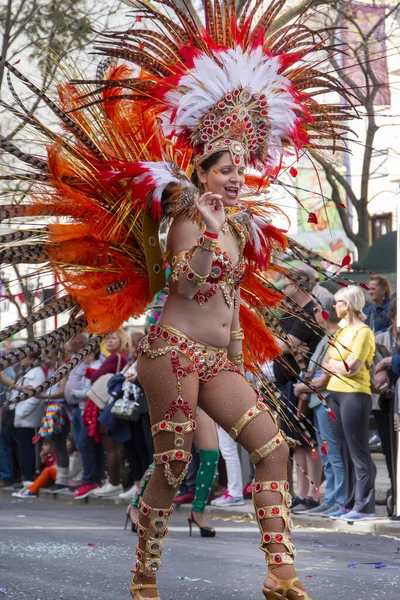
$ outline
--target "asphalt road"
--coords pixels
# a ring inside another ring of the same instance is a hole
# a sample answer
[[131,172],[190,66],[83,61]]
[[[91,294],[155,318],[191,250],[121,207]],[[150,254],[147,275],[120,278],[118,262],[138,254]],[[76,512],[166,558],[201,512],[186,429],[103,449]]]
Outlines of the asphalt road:
[[[123,508],[114,506],[76,505],[73,501],[35,500],[27,501],[1,497],[0,502],[0,600],[116,600],[129,600],[129,571],[134,563],[135,534],[123,530]],[[170,532],[165,543],[164,565],[159,578],[159,589],[162,600],[262,600],[261,589],[265,571],[262,553],[258,549],[259,535],[255,525],[228,521],[213,521],[218,533],[215,539],[201,539],[198,532],[190,539],[186,526],[185,513],[181,510],[170,519]],[[297,569],[314,600],[400,600],[400,539],[385,537],[363,536],[302,529],[295,529],[293,538],[298,550]]]

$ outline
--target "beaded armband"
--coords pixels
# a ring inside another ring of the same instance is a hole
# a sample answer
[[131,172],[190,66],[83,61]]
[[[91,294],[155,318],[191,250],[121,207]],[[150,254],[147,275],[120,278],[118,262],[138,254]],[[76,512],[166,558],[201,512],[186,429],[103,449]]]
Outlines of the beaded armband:
[[243,329],[239,329],[237,330],[231,330],[230,335],[230,340],[233,341],[240,341],[244,339],[244,333]]
[[198,241],[198,245],[202,250],[214,253],[218,243],[218,234],[212,234],[206,231],[199,236]]
[[178,279],[180,271],[185,276],[187,280],[194,284],[196,287],[200,287],[208,280],[209,274],[204,275],[200,275],[193,270],[190,265],[189,261],[192,257],[194,252],[198,246],[194,246],[190,251],[183,251],[172,257],[172,263],[171,278],[175,283]]
[[237,366],[241,366],[244,362],[244,357],[242,352],[239,352],[235,354],[228,354],[228,360],[232,363]]

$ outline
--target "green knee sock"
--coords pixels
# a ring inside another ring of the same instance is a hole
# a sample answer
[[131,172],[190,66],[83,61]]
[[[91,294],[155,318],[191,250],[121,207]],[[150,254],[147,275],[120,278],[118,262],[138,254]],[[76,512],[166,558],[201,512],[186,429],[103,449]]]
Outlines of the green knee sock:
[[132,500],[131,504],[135,507],[137,508],[139,507],[139,503],[143,495],[148,484],[152,474],[154,470],[154,463],[152,463],[148,468],[142,478],[140,482],[138,491]]
[[219,450],[200,450],[200,466],[197,474],[195,496],[192,506],[192,510],[199,513],[203,513],[216,477],[219,458]]

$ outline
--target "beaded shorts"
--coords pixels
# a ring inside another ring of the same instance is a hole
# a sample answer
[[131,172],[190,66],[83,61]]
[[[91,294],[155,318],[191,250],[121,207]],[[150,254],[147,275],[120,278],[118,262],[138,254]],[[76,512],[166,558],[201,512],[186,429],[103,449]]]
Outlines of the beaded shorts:
[[[174,435],[173,449],[159,453],[154,454],[154,465],[164,465],[166,478],[169,484],[175,487],[180,485],[186,474],[192,458],[190,452],[183,449],[184,443],[184,435],[193,432],[196,426],[191,407],[185,400],[182,394],[181,380],[192,373],[197,373],[201,383],[208,382],[222,370],[231,371],[242,374],[239,368],[229,361],[226,348],[215,348],[190,339],[183,333],[169,326],[162,326],[152,325],[147,336],[142,339],[138,346],[138,353],[153,359],[169,354],[171,359],[172,370],[176,377],[177,397],[171,404],[167,410],[162,421],[152,425],[152,433],[153,437],[162,432],[170,433]],[[176,461],[186,463],[185,467],[179,476],[174,476],[169,463]],[[174,421],[174,415],[179,411],[183,412],[187,421]],[[152,348],[153,344],[158,338],[166,344],[157,348]],[[190,360],[189,364],[181,365],[179,356],[185,356]]]
[[[166,325],[160,326],[152,325],[147,336],[142,339],[139,344],[138,349],[139,354],[143,354],[151,358],[155,358],[171,352],[171,360],[173,371],[179,379],[197,371],[201,383],[210,381],[212,377],[217,375],[222,370],[234,371],[242,374],[240,369],[231,363],[228,359],[228,353],[226,348],[215,348],[190,339],[185,334],[174,328]],[[190,360],[191,364],[186,366],[181,366],[179,359],[179,354],[184,355]],[[159,338],[167,344],[160,348],[153,349],[151,347],[154,341]]]

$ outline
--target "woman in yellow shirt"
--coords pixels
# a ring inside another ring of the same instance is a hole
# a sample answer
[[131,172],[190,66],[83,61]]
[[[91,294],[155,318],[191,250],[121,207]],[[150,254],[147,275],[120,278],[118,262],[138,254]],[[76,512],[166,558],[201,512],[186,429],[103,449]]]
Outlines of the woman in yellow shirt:
[[323,362],[323,367],[331,375],[327,388],[330,393],[326,400],[337,417],[335,424],[336,434],[341,445],[349,494],[344,506],[330,516],[333,518],[339,518],[348,521],[355,521],[375,516],[374,482],[376,469],[371,457],[369,446],[369,420],[372,407],[370,373],[369,368],[375,352],[375,343],[373,331],[364,323],[365,317],[362,311],[365,303],[365,296],[358,286],[349,286],[338,291],[335,295],[335,309],[342,326],[335,335],[335,347],[330,348]]

